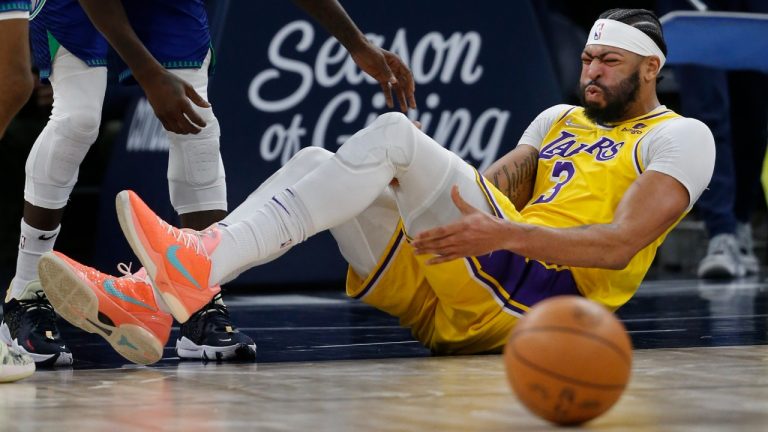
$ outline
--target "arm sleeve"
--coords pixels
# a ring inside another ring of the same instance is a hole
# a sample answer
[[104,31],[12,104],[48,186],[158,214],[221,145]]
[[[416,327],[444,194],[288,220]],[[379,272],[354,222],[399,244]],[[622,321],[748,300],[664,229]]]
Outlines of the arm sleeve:
[[525,131],[518,142],[518,145],[528,145],[540,149],[544,138],[551,128],[554,123],[558,121],[563,114],[575,106],[564,104],[558,104],[547,109],[540,113],[531,123]]
[[691,209],[711,180],[715,161],[715,145],[712,133],[704,123],[692,118],[679,118],[664,123],[650,132],[641,148],[641,158],[646,170],[654,170],[671,176],[680,182],[688,191],[690,200],[687,210]]

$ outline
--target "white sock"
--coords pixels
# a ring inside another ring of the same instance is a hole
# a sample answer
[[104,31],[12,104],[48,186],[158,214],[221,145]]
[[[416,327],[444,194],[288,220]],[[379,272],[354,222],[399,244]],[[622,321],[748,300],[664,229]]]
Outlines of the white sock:
[[38,273],[38,263],[40,258],[43,253],[53,250],[54,244],[61,227],[60,225],[54,230],[50,231],[40,230],[28,225],[22,218],[21,225],[21,230],[19,246],[19,250],[16,267],[16,272],[11,284],[11,294],[15,299],[21,294],[28,283],[39,278]]
[[219,228],[222,234],[222,240],[211,256],[212,267],[209,282],[211,286],[230,279],[231,275],[239,272],[257,262],[304,241],[316,232],[302,203],[289,188],[276,194],[248,217],[231,225],[220,224]]
[[[415,135],[414,128],[405,117],[381,116],[376,122],[352,136],[331,159],[326,160],[290,187],[278,193],[260,208],[250,196],[243,204],[249,211],[235,211],[240,219],[231,216],[226,219],[225,225],[219,225],[222,232],[222,241],[211,255],[212,267],[209,284],[216,284],[261,261],[303,241],[320,231],[342,224],[365,210],[382,194],[401,167],[407,169],[413,157],[413,143]],[[388,151],[387,142],[406,143]]]

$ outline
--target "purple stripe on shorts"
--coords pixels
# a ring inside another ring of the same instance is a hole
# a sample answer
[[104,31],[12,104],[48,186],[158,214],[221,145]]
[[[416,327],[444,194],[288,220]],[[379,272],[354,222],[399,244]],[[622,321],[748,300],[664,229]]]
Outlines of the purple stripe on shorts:
[[368,283],[365,286],[357,295],[352,297],[356,299],[360,299],[368,293],[376,283],[388,267],[389,264],[395,255],[404,237],[404,231],[400,229],[393,244],[384,260]]
[[[497,282],[506,292],[511,300],[526,306],[530,307],[542,300],[559,295],[580,295],[570,270],[559,270],[547,268],[540,262],[533,260],[526,260],[526,258],[508,251],[496,251],[491,254],[477,257],[483,271]],[[525,312],[509,304],[506,307],[517,312]],[[503,300],[505,300],[495,287],[493,291]]]
[[493,209],[496,217],[500,218],[504,218],[504,214],[497,205],[495,201],[495,197],[494,196],[487,185],[484,177],[478,172],[477,174],[479,182],[485,193],[489,202]]

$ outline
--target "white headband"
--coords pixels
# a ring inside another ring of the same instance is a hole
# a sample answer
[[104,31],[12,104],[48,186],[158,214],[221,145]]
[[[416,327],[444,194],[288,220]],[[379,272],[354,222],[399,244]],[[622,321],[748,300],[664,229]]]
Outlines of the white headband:
[[640,30],[624,23],[615,20],[605,19],[598,19],[594,24],[587,39],[586,46],[597,44],[611,46],[623,49],[642,56],[657,56],[660,60],[660,69],[665,65],[666,58],[657,44],[647,35]]

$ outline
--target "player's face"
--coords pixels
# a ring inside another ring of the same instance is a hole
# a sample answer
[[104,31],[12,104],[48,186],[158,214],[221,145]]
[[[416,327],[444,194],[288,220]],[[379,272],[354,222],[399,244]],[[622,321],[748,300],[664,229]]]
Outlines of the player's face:
[[621,120],[637,97],[640,86],[639,71],[642,57],[628,51],[613,47],[598,45],[589,45],[582,54],[582,69],[579,95],[587,116],[594,121],[601,123],[608,123]]

